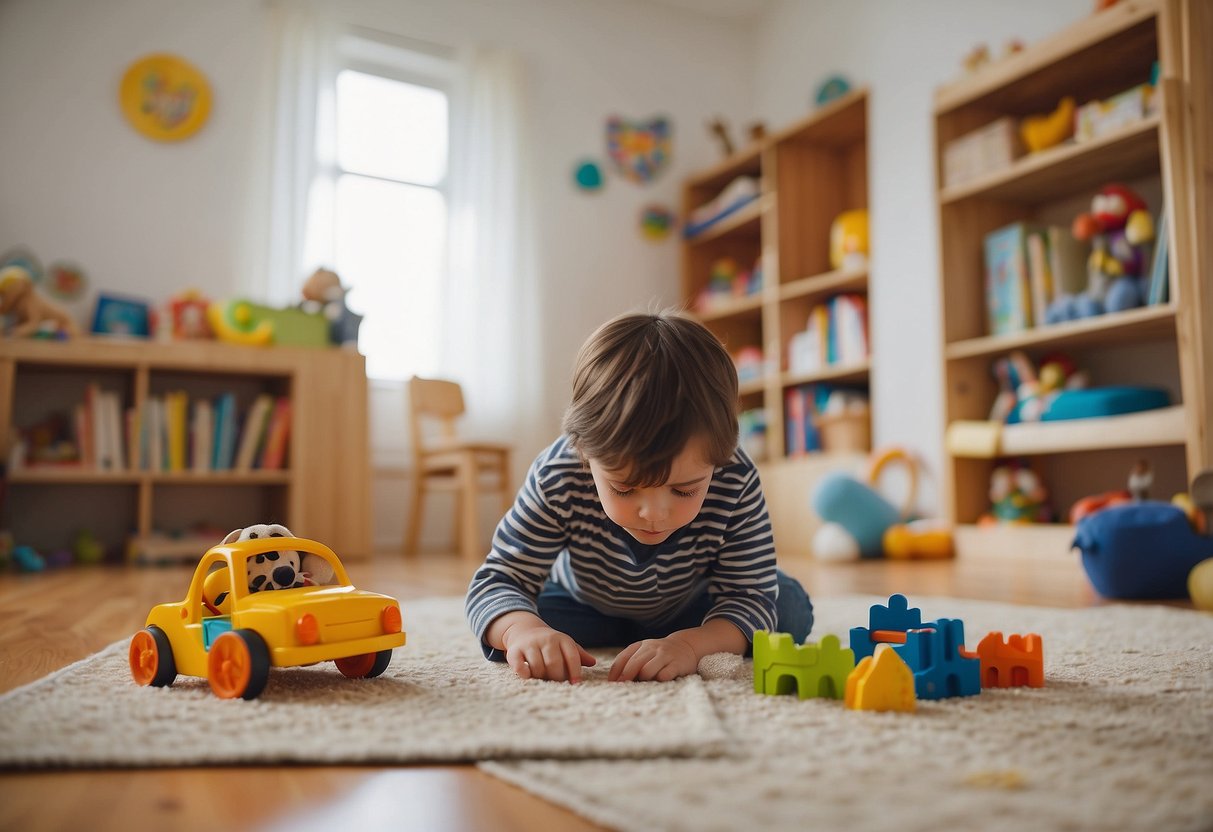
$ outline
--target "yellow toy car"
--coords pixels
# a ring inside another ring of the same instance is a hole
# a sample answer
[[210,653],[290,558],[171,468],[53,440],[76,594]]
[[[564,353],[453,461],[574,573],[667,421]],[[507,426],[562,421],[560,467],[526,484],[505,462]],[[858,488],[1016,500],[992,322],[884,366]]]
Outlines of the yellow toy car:
[[[291,537],[271,537],[214,546],[200,559],[184,601],[157,605],[149,612],[145,628],[134,635],[129,648],[129,664],[134,681],[140,685],[170,686],[179,674],[207,678],[214,694],[222,698],[256,699],[267,683],[270,667],[302,666],[332,660],[347,678],[377,677],[387,668],[393,649],[406,644],[399,603],[392,597],[354,588],[338,557],[326,546],[313,540]],[[246,560],[288,548],[320,557],[332,567],[334,584],[253,592],[249,591]]]

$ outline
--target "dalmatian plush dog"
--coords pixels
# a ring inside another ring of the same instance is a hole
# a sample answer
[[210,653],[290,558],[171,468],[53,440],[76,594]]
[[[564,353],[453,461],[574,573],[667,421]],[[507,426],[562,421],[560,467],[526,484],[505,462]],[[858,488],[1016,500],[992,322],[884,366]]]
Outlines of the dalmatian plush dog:
[[[247,561],[248,588],[251,593],[329,583],[333,577],[333,570],[327,561],[318,556],[289,549],[259,554]],[[223,543],[241,542],[268,537],[295,537],[290,530],[279,524],[259,524],[241,529],[235,529],[224,538]]]

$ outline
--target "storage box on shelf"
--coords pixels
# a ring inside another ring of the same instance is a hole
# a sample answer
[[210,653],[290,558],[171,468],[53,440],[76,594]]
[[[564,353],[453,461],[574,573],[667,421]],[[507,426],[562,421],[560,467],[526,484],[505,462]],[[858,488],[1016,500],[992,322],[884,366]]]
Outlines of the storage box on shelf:
[[[10,466],[0,524],[19,542],[50,549],[68,548],[77,529],[86,528],[112,551],[129,543],[132,556],[149,561],[167,557],[182,544],[178,534],[201,526],[213,531],[274,519],[350,554],[370,552],[369,461],[364,358],[350,350],[246,347],[212,342],[147,343],[82,338],[63,342],[0,340],[0,434],[6,461],[14,455],[14,433],[57,417],[73,422],[69,432],[82,447],[57,462],[41,459]],[[226,421],[227,442],[220,441]]]
[[[1066,552],[1072,530],[1063,524],[1071,503],[1084,495],[1123,488],[1129,469],[1139,457],[1151,462],[1155,472],[1154,495],[1166,499],[1186,486],[1190,474],[1213,463],[1209,434],[1212,300],[1208,286],[1207,248],[1191,243],[1209,226],[1209,179],[1192,173],[1208,169],[1210,82],[1207,57],[1200,47],[1212,34],[1209,11],[1188,0],[1131,0],[1089,16],[1056,35],[937,92],[935,105],[946,428],[951,428],[947,449],[945,501],[951,519],[963,526],[957,540],[961,556],[983,549]],[[1145,196],[1153,218],[1166,214],[1168,301],[1158,304],[1048,325],[1034,308],[1025,328],[992,334],[983,246],[989,233],[1020,221],[1063,227],[1109,182],[1126,183]],[[1171,392],[1171,407],[1102,418],[1009,425],[976,441],[955,441],[971,422],[986,419],[999,389],[991,362],[1017,349],[1036,360],[1064,350],[1101,385],[1134,384],[1161,386]],[[1083,141],[1072,140],[1016,158],[965,181],[950,183],[945,175],[946,152],[955,140],[995,122],[1051,112],[1066,95],[1082,104],[1112,97],[1149,79],[1158,62],[1158,108]],[[1025,457],[1044,478],[1060,523],[1050,528],[970,528],[989,507],[989,478],[999,457]]]
[[[780,534],[782,548],[806,550],[812,527],[804,509],[812,481],[830,469],[855,469],[864,456],[853,447],[870,431],[854,422],[868,417],[852,413],[833,421],[850,427],[830,432],[845,446],[802,455],[795,432],[816,436],[809,411],[801,414],[802,423],[791,425],[784,402],[804,385],[838,385],[868,393],[870,366],[866,321],[868,275],[866,267],[832,268],[830,254],[831,225],[842,212],[868,209],[867,138],[867,90],[859,89],[818,109],[807,118],[754,143],[715,166],[687,179],[683,192],[683,217],[701,219],[703,206],[728,207],[713,201],[736,194],[753,197],[711,225],[692,221],[696,233],[683,239],[683,297],[689,308],[723,341],[735,358],[742,355],[747,374],[741,385],[742,410],[763,410],[763,417],[747,423],[767,425],[763,466],[763,479],[781,486],[766,488],[775,524],[788,531]],[[807,366],[793,365],[789,355],[795,338],[809,329],[815,307],[826,309],[839,294],[855,297],[842,318],[863,316],[861,333],[848,329],[845,351],[836,347],[833,355],[811,353]],[[757,190],[729,187],[740,175],[757,180]],[[731,265],[745,279],[731,284],[719,278]]]

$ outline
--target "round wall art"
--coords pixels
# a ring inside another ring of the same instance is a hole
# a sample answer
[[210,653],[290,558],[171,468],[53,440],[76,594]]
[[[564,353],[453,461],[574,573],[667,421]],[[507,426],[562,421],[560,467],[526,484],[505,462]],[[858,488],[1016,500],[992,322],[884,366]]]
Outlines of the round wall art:
[[211,91],[209,83],[199,70],[182,58],[167,54],[152,54],[139,59],[128,68],[121,81],[119,96],[123,113],[135,129],[146,137],[160,141],[178,141],[191,136],[201,128],[208,118],[211,106]]

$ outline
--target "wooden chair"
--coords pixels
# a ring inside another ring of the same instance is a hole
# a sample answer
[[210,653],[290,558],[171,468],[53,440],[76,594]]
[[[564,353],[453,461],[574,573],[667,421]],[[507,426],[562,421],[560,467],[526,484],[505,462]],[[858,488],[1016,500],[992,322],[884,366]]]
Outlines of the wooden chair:
[[[414,458],[414,471],[411,515],[405,536],[405,556],[417,555],[423,516],[424,498],[429,491],[453,491],[456,497],[454,516],[454,548],[467,560],[478,560],[488,553],[488,543],[479,539],[478,505],[481,495],[500,491],[502,511],[509,511],[515,496],[509,488],[511,448],[507,445],[459,441],[456,429],[457,419],[466,411],[461,387],[455,382],[414,377],[409,382],[409,409]],[[436,422],[437,438],[432,430],[427,431]]]

